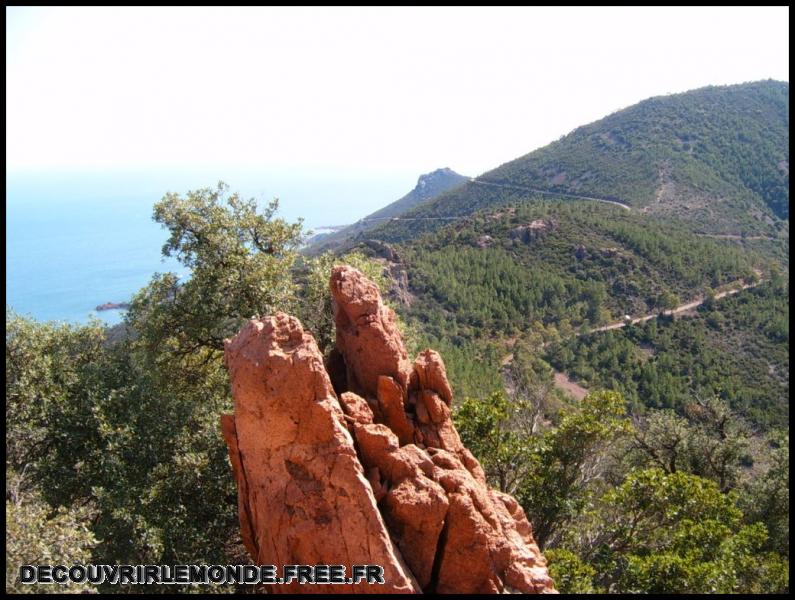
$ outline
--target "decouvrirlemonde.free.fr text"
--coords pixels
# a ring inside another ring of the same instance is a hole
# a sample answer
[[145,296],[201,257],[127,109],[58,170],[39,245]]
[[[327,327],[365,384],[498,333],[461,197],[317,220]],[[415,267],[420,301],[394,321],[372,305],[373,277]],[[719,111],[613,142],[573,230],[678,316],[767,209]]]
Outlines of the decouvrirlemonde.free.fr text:
[[280,572],[275,565],[88,565],[77,564],[72,566],[60,565],[21,565],[19,572],[20,582],[24,584],[90,584],[133,585],[172,584],[179,585],[202,584],[266,584],[275,585],[295,583],[302,584],[384,584],[383,567],[378,565],[352,565],[350,575],[346,574],[346,565],[284,565]]

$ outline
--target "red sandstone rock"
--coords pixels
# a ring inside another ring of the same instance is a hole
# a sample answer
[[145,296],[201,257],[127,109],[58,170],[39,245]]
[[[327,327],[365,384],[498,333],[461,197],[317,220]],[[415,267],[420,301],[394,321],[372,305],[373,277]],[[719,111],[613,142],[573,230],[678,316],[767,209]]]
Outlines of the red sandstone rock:
[[351,392],[345,392],[340,395],[340,403],[344,412],[353,422],[366,423],[372,423],[374,419],[373,411],[365,400],[359,396]]
[[414,372],[416,375],[416,386],[421,389],[426,389],[436,392],[444,401],[450,407],[452,400],[452,391],[447,379],[445,366],[440,355],[432,349],[427,349],[419,354],[414,364]]
[[400,386],[390,377],[381,375],[378,379],[377,395],[380,412],[383,417],[383,421],[398,437],[401,444],[406,444],[414,441],[414,428],[413,420],[406,413],[404,402],[404,393]]
[[233,340],[226,342],[225,359],[229,370],[235,404],[235,416],[224,415],[222,425],[239,490],[241,529],[246,546],[256,564],[263,564],[345,564],[350,574],[352,564],[377,564],[384,567],[385,585],[281,585],[282,591],[339,593],[350,592],[412,592],[420,589],[391,540],[356,452],[315,342],[296,319],[281,313],[261,320],[251,320]]
[[[235,400],[235,415],[221,418],[238,486],[242,540],[258,563],[373,563],[385,566],[386,590],[368,586],[357,591],[417,591],[458,593],[555,592],[554,587],[523,510],[511,496],[488,488],[481,465],[462,443],[451,419],[453,396],[441,357],[432,350],[423,351],[413,365],[409,362],[392,310],[384,306],[375,285],[351,267],[334,267],[330,284],[337,330],[336,346],[344,361],[344,377],[335,365],[338,402],[313,339],[295,319],[282,314],[249,323],[225,349]],[[350,586],[300,586],[289,591],[351,592]]]
[[349,388],[360,395],[376,397],[378,378],[383,375],[389,376],[405,389],[412,368],[396,325],[394,312],[383,304],[377,287],[358,270],[348,267],[334,267],[330,282],[331,293],[334,300],[334,316],[337,334],[336,347],[343,355],[349,371]]

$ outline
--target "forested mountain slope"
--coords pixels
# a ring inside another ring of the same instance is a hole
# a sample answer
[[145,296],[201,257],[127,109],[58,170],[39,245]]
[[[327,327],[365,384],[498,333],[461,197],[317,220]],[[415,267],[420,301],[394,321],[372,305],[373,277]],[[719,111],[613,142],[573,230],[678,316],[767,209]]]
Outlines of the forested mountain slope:
[[745,251],[725,241],[697,236],[682,227],[601,203],[536,200],[493,211],[484,210],[397,248],[405,261],[409,284],[415,299],[408,310],[411,315],[427,323],[434,335],[481,335],[488,331],[510,334],[536,326],[594,327],[630,315],[639,315],[670,308],[714,288],[757,277],[755,271],[770,268],[770,262],[753,252]]
[[[683,408],[694,395],[717,395],[760,427],[779,426],[787,422],[788,360],[788,281],[780,260],[745,244],[695,234],[681,223],[599,202],[534,199],[494,209],[484,209],[393,248],[407,276],[410,303],[399,308],[407,322],[416,323],[437,347],[445,346],[452,363],[451,380],[464,393],[481,393],[501,385],[500,364],[510,360],[517,341],[588,389],[615,389],[637,408]],[[624,320],[628,314],[633,319],[704,301],[706,305],[695,319],[693,307],[669,325],[655,319],[625,330],[590,332]],[[762,288],[711,302],[710,298],[742,286],[757,286],[761,281]],[[459,361],[454,348],[466,349],[467,359]],[[468,364],[475,355],[479,364]]]
[[788,427],[789,369],[788,335],[789,327],[789,282],[775,275],[773,280],[719,301],[710,301],[699,307],[695,314],[684,318],[655,320],[619,330],[595,333],[552,344],[547,348],[546,356],[552,365],[592,389],[616,389],[631,403],[657,408],[682,409],[694,396],[709,397],[716,395],[726,399],[733,408],[756,424],[765,427]]
[[[644,214],[658,215],[686,223],[692,230],[704,233],[775,236],[788,234],[789,194],[789,87],[787,82],[763,81],[729,86],[712,86],[674,95],[651,98],[578,129],[547,146],[505,164],[476,178],[465,186],[446,193],[405,215],[416,219],[467,215],[483,207],[507,204],[539,192],[555,192],[572,200],[579,196],[618,201]],[[372,234],[377,238],[396,241],[437,227],[445,221],[431,220],[395,222],[382,226]]]

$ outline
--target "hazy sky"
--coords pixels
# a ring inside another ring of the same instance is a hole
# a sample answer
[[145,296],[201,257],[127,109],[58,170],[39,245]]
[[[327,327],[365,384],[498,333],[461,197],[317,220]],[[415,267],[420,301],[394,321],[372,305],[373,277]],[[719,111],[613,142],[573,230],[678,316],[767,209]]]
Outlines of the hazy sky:
[[705,86],[763,79],[789,80],[789,8],[7,8],[7,164],[10,169],[157,168],[232,165],[422,173],[444,165],[473,176],[552,141],[571,130],[648,97]]

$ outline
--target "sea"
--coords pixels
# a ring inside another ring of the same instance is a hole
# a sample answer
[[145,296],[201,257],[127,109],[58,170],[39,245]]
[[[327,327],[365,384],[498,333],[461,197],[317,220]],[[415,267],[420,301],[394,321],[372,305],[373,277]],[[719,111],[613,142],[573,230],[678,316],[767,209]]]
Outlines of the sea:
[[344,171],[326,168],[263,167],[237,171],[219,168],[131,171],[27,171],[8,174],[6,185],[6,306],[17,313],[38,320],[82,324],[95,317],[111,326],[123,320],[124,310],[95,311],[100,304],[126,302],[158,272],[175,272],[183,279],[191,273],[173,258],[164,258],[161,251],[169,232],[152,219],[153,206],[167,192],[184,193],[198,188],[213,187],[222,180],[246,198],[254,198],[263,205],[275,197],[280,201],[278,215],[292,222],[302,217],[305,229],[319,232],[324,227],[351,223],[404,195],[415,186],[418,174],[402,172]]

